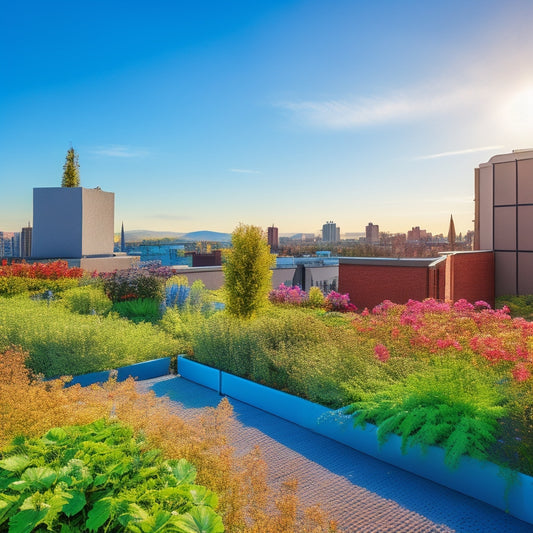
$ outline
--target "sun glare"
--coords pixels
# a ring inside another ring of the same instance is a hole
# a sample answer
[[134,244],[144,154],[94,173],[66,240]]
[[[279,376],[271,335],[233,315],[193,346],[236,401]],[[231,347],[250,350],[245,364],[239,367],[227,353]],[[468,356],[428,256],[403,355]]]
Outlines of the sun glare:
[[509,99],[504,108],[504,122],[509,129],[518,137],[522,138],[525,143],[525,136],[533,136],[533,85],[528,85],[517,92]]

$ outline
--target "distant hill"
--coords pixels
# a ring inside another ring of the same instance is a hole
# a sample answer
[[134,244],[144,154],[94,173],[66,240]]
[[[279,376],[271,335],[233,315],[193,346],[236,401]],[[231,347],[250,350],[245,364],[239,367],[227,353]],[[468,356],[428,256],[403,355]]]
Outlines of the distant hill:
[[216,232],[210,231],[197,231],[182,235],[182,239],[186,240],[195,241],[202,241],[225,242],[231,242],[231,234],[227,233]]
[[[144,240],[151,240],[169,238],[182,239],[183,233],[164,231],[140,230],[125,230],[125,238],[126,242],[138,242]],[[118,236],[120,239],[120,232]]]
[[[171,239],[189,241],[195,242],[200,241],[225,242],[231,242],[231,234],[211,231],[199,231],[187,233],[172,232],[166,231],[138,230],[125,231],[125,242],[137,242],[145,240],[154,240],[170,238]],[[120,239],[120,234],[116,234],[116,238]]]

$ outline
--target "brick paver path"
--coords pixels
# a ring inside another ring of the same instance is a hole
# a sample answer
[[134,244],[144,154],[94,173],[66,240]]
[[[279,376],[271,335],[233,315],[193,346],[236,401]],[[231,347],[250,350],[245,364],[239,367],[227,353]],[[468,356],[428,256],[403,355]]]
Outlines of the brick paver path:
[[[320,503],[343,531],[369,533],[395,532],[410,533],[448,532],[467,533],[533,533],[533,527],[490,506],[365,455],[341,444],[241,402],[230,398],[236,421],[231,442],[238,453],[245,453],[255,445],[260,445],[269,468],[269,481],[275,484],[294,477],[299,480],[299,499],[306,505]],[[143,390],[152,389],[159,396],[167,395],[171,399],[174,411],[184,418],[192,417],[205,407],[216,407],[222,398],[217,393],[179,377],[164,377],[141,382],[137,385]]]

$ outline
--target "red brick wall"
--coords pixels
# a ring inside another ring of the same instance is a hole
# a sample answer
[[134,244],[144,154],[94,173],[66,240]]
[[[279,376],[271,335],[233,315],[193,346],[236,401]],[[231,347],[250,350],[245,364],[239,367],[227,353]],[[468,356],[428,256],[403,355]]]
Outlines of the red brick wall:
[[397,303],[406,303],[409,299],[422,300],[428,297],[429,271],[428,267],[359,265],[349,264],[339,264],[339,293],[349,293],[351,301],[361,310],[365,307],[371,308],[387,299]]
[[450,273],[447,277],[449,281],[446,290],[446,298],[455,301],[463,298],[472,303],[478,300],[484,300],[493,307],[495,298],[494,285],[494,252],[480,252],[478,253],[459,253],[448,256],[447,261],[447,267]]

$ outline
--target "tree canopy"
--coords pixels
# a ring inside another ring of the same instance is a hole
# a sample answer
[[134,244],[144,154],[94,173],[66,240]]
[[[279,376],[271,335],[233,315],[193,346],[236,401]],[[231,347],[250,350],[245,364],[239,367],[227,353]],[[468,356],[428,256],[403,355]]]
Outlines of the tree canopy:
[[62,187],[79,187],[80,183],[79,168],[78,155],[72,147],[67,152],[65,164],[64,163],[63,168]]
[[249,318],[261,307],[266,304],[268,295],[271,288],[271,280],[272,274],[271,269],[275,264],[275,256],[271,255],[265,234],[259,227],[240,224],[234,231],[232,235],[232,248],[229,252],[224,266],[225,282],[225,288],[227,295],[227,309],[231,314],[244,318]]

